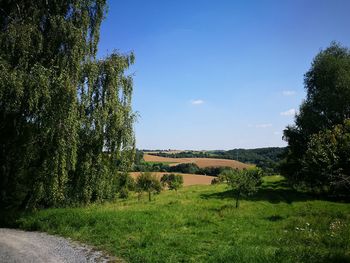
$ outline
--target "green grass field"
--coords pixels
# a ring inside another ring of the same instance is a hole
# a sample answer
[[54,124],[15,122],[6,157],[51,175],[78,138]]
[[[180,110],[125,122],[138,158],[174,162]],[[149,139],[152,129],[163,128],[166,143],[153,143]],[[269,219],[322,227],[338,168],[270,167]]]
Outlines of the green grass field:
[[185,187],[178,192],[164,191],[151,202],[147,201],[146,194],[140,202],[135,196],[125,201],[118,200],[112,203],[93,205],[83,208],[49,209],[36,212],[22,217],[17,222],[22,229],[39,230],[72,238],[93,245],[129,262],[294,262],[350,262],[350,204],[316,199],[309,195],[295,192],[287,186],[281,176],[264,177],[264,183],[258,193],[251,197],[243,200],[239,209],[234,208],[232,193],[223,185],[199,186]]

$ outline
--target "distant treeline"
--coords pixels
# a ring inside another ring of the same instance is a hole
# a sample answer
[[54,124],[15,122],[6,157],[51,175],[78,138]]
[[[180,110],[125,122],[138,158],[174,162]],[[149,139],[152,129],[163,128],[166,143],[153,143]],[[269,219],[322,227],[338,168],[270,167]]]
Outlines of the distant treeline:
[[267,172],[273,173],[277,171],[277,167],[282,158],[282,156],[285,151],[286,147],[266,147],[268,148],[246,149],[236,149],[225,151],[222,150],[214,151],[199,152],[193,151],[187,151],[176,153],[156,152],[148,154],[165,157],[180,158],[213,158],[226,159],[237,160],[241,162],[246,163],[254,164],[259,167],[263,169]]

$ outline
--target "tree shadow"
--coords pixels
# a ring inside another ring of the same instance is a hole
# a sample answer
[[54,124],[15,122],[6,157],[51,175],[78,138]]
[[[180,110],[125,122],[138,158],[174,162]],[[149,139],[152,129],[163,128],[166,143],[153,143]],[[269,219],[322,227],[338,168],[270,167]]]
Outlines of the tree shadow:
[[[343,197],[333,196],[322,194],[318,194],[307,192],[302,192],[292,188],[289,185],[285,180],[274,182],[268,182],[261,185],[258,191],[253,195],[245,197],[241,197],[241,200],[258,201],[267,201],[271,203],[279,203],[283,202],[289,204],[296,202],[318,200],[337,202],[350,203],[350,197]],[[201,194],[200,197],[204,199],[231,199],[235,198],[234,191],[232,190],[228,190],[216,193],[208,194]]]

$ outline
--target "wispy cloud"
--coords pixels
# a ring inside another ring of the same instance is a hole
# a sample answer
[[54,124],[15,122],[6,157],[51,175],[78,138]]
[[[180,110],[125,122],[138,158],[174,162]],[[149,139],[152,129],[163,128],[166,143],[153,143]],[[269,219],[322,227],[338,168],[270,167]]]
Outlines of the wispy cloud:
[[249,124],[250,127],[261,128],[267,128],[272,127],[272,124],[270,123],[260,123],[262,124],[250,125]]
[[282,112],[280,112],[281,117],[282,116],[293,116],[297,113],[296,109],[293,108],[286,111]]
[[281,93],[285,96],[292,96],[296,94],[297,93],[293,90],[285,90]]
[[191,104],[194,105],[200,105],[204,103],[204,100],[198,99],[194,100],[191,100]]

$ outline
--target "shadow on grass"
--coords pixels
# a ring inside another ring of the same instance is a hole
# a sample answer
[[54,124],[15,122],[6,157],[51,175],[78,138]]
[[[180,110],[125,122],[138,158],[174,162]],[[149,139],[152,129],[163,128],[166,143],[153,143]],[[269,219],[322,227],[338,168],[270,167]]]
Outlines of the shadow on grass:
[[[350,203],[350,197],[342,198],[333,196],[325,195],[303,192],[298,191],[290,187],[286,181],[282,179],[282,181],[264,183],[254,195],[246,197],[241,197],[241,200],[258,201],[267,201],[271,203],[278,203],[282,202],[290,204],[294,202],[307,201],[318,200],[338,202]],[[201,194],[201,198],[206,199],[216,198],[217,199],[231,199],[235,198],[234,191],[232,190],[228,190],[223,192],[208,194]]]

